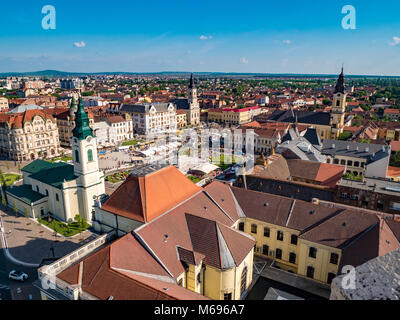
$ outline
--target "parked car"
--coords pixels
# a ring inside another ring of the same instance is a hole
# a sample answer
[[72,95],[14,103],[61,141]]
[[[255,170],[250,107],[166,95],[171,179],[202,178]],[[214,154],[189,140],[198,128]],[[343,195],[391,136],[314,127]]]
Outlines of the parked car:
[[23,282],[24,281],[28,279],[28,275],[25,273],[21,271],[12,270],[9,274],[9,279],[11,279]]

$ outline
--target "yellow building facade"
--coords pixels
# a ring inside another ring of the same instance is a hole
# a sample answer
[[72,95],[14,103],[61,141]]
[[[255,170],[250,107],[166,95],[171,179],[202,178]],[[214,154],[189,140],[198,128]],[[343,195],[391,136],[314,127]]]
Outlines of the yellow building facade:
[[[324,284],[329,284],[328,275],[332,277],[338,273],[338,263],[341,257],[341,250],[339,249],[326,246],[299,238],[300,231],[249,218],[242,218],[236,225],[237,228],[253,236],[256,240],[256,249],[255,254],[258,256],[273,259],[281,269],[309,278]],[[332,253],[337,254],[337,264],[330,263]],[[307,276],[307,267],[313,267],[313,277]],[[315,258],[310,257],[310,248],[315,248]]]

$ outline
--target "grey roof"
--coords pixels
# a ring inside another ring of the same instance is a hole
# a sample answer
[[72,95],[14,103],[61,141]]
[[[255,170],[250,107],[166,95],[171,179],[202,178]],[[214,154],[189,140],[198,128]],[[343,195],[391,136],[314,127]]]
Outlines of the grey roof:
[[297,296],[286,292],[281,290],[276,289],[272,287],[270,287],[265,297],[264,296],[264,300],[305,300],[302,298]]
[[350,141],[346,141],[326,139],[327,140],[323,140],[322,154],[333,156],[338,155],[351,157],[358,158],[363,158],[373,162],[382,158],[383,157],[387,157],[390,153],[390,146],[375,144],[362,143]]
[[318,134],[316,129],[314,128],[308,128],[305,134],[304,133],[304,138],[306,138],[311,144],[315,146],[318,145],[318,146],[321,145],[321,141]]
[[[317,198],[321,200],[328,201],[332,202],[334,200],[332,191],[328,189],[320,188],[309,185],[300,184],[293,181],[286,181],[280,180],[273,178],[262,177],[246,176],[247,189],[277,195],[301,200],[311,202],[313,198]],[[239,182],[237,179],[234,185],[242,188],[244,187],[243,182]]]
[[151,108],[151,107],[155,107],[157,113],[158,112],[166,112],[168,111],[169,103],[156,103],[148,104],[150,103],[145,103],[143,104],[122,104],[119,110],[120,112],[135,113],[149,113]]
[[365,176],[364,181],[358,181],[345,179],[341,179],[339,183],[340,186],[348,187],[363,190],[374,192],[374,193],[385,194],[393,196],[400,196],[400,182],[390,181],[389,179],[375,178],[366,178]]
[[326,158],[320,151],[320,144],[312,144],[315,143],[319,143],[319,139],[315,138],[314,133],[312,130],[307,134],[310,129],[309,128],[304,136],[300,136],[297,130],[291,128],[286,135],[282,138],[282,142],[276,149],[277,153],[280,153],[286,157],[284,158],[295,158],[305,160],[315,161],[320,162],[325,162]]
[[186,98],[176,98],[178,99],[173,99],[169,101],[174,104],[175,104],[177,110],[181,109],[186,110],[190,109],[190,104],[188,99]]
[[28,105],[21,105],[12,109],[7,113],[11,113],[15,114],[18,113],[22,113],[28,110],[32,110],[45,109],[42,107],[34,104],[30,104]]
[[164,164],[160,164],[156,163],[154,164],[149,164],[134,168],[131,172],[130,175],[137,177],[143,177],[152,173],[160,170],[169,166],[170,165]]
[[[299,111],[296,111],[297,119],[297,123],[313,124],[324,125],[330,126],[330,113],[326,112]],[[280,122],[284,122],[295,123],[296,121],[294,114],[291,110],[284,111],[280,110],[275,110],[268,119],[269,120]]]

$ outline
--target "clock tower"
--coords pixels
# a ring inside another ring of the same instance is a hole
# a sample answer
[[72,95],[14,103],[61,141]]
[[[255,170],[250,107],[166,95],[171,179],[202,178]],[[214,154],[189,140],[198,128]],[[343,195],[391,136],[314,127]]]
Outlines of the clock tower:
[[73,157],[74,173],[77,177],[78,195],[79,201],[81,205],[78,207],[83,208],[83,212],[79,212],[87,221],[91,221],[91,213],[94,202],[94,198],[105,193],[104,181],[104,177],[103,173],[99,171],[96,139],[91,128],[90,129],[88,115],[84,108],[81,97],[75,113],[75,127],[72,131],[71,141]]
[[331,114],[330,118],[331,132],[332,138],[337,139],[342,132],[343,132],[345,115],[346,109],[346,102],[347,94],[345,91],[344,75],[342,66],[342,70],[337,81],[334,92],[333,97],[333,101],[330,114]]

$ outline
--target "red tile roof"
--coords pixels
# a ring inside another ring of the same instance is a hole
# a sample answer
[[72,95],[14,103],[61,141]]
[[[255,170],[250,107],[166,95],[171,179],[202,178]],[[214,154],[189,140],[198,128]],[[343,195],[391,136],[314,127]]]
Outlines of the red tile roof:
[[131,174],[126,180],[110,197],[103,205],[101,209],[141,222],[148,222],[192,196],[196,193],[201,191],[201,188],[197,186],[183,175],[179,170],[172,166],[169,166],[143,176],[135,176]]

